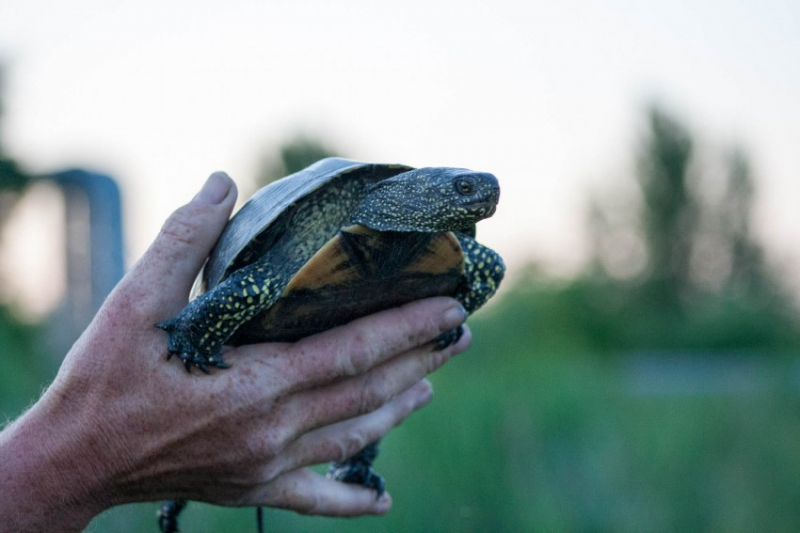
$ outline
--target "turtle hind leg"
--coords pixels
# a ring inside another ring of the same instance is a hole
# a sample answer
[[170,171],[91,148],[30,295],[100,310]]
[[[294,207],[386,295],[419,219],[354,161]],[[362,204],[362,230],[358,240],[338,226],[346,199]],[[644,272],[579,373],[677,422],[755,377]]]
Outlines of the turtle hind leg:
[[352,457],[344,461],[331,463],[328,473],[328,477],[345,483],[356,484],[376,491],[376,497],[380,497],[385,491],[385,483],[383,477],[374,471],[372,464],[378,454],[378,441],[368,445]]
[[157,513],[159,529],[163,533],[179,533],[178,522],[178,516],[187,504],[187,501],[182,499],[164,501]]

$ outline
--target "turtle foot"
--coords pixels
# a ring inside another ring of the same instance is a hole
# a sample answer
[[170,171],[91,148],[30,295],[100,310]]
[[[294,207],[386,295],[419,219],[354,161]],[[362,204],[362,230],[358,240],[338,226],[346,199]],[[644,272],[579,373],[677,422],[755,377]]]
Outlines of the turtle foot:
[[154,325],[158,328],[164,330],[168,336],[167,348],[168,352],[167,361],[176,354],[181,360],[189,373],[193,367],[200,369],[203,373],[208,373],[209,367],[222,368],[229,368],[230,365],[225,362],[222,355],[221,346],[199,349],[193,340],[188,328],[182,327],[182,321],[179,316]]
[[436,338],[435,343],[434,351],[440,351],[456,343],[463,336],[464,332],[463,326],[458,326],[458,327],[441,334]]
[[161,502],[162,504],[157,514],[159,528],[162,533],[179,533],[178,524],[178,516],[187,504],[186,500],[179,499]]
[[356,484],[370,489],[374,489],[378,498],[385,492],[385,483],[383,477],[374,471],[372,464],[378,453],[378,443],[376,442],[368,445],[355,455],[345,461],[332,463],[328,472],[328,477],[345,483]]

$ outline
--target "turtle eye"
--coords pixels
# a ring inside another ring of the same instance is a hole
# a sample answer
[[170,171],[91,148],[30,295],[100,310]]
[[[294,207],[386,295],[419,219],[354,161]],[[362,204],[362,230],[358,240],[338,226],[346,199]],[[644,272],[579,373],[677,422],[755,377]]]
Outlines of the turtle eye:
[[455,181],[455,187],[458,193],[462,195],[470,195],[474,193],[476,189],[475,185],[472,180],[464,178],[460,178]]

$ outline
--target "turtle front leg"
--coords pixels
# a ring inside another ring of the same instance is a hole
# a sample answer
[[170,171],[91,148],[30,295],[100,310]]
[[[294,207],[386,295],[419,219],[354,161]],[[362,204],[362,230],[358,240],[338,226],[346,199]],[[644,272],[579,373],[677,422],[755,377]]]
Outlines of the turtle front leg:
[[269,307],[278,297],[285,283],[280,276],[271,271],[266,263],[262,262],[246,267],[236,272],[212,290],[194,299],[177,316],[155,325],[168,333],[168,359],[175,355],[181,358],[188,372],[194,366],[207,373],[209,367],[224,368],[228,367],[223,358],[222,347],[240,326]]
[[368,445],[355,455],[343,462],[335,462],[330,465],[327,476],[332,479],[347,483],[360,485],[375,490],[378,498],[385,492],[385,483],[383,477],[374,471],[372,464],[378,454],[378,441]]
[[504,263],[499,254],[469,237],[459,235],[458,238],[465,255],[465,264],[464,283],[455,296],[462,303],[468,314],[472,314],[489,300],[496,292],[504,276],[506,268]]
[[[496,292],[505,274],[505,265],[501,257],[491,249],[482,245],[469,236],[457,233],[457,236],[465,255],[465,267],[464,276],[461,286],[454,297],[461,302],[469,316],[488,301]],[[436,349],[441,350],[457,342],[463,334],[463,325],[455,329],[441,334],[436,341]]]

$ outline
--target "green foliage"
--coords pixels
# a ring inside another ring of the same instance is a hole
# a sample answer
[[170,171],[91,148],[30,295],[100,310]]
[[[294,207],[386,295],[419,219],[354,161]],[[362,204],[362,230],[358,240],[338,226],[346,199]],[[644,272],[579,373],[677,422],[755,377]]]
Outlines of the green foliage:
[[258,189],[271,182],[301,170],[322,159],[336,155],[334,151],[319,140],[315,138],[303,135],[298,135],[281,144],[275,153],[270,153],[264,157],[256,181]]
[[[607,355],[633,351],[684,350],[705,352],[755,350],[762,354],[792,351],[800,347],[800,325],[795,309],[779,294],[762,293],[757,295],[728,291],[698,295],[678,308],[661,306],[659,301],[652,299],[646,288],[634,282],[603,278],[585,277],[559,282],[528,273],[495,312],[501,314],[523,331],[532,331],[527,343],[542,352],[568,354],[576,351]],[[512,335],[509,342],[518,342]]]
[[[3,369],[0,373],[0,414],[6,415],[18,413],[33,399],[37,397],[43,376],[43,362],[36,349],[36,342],[38,327],[24,324],[19,321],[3,302],[0,302],[0,346],[5,357],[2,358]],[[7,217],[32,178],[20,168],[16,161],[5,155],[1,141],[0,143],[0,235]],[[0,119],[3,111],[3,68],[0,64]]]
[[696,204],[689,188],[689,167],[693,143],[689,134],[682,125],[658,108],[653,108],[648,116],[650,128],[639,157],[639,170],[637,177],[644,201],[642,220],[646,239],[648,258],[648,271],[647,282],[652,295],[662,306],[677,306],[679,297],[687,292],[690,278],[691,248],[697,227],[697,215]]
[[5,158],[0,158],[0,191],[19,192],[29,183],[29,177],[19,169],[15,161]]
[[[556,320],[561,311],[577,308],[579,287],[567,303],[556,297],[555,289],[540,290],[530,276],[518,282],[499,302],[472,318],[473,347],[434,375],[435,400],[385,439],[377,465],[385,475],[395,506],[387,516],[350,519],[304,517],[278,510],[265,511],[267,531],[378,533],[400,531],[460,532],[473,531],[681,531],[685,530],[790,531],[800,522],[800,457],[795,450],[800,431],[800,398],[795,380],[795,358],[744,358],[748,385],[742,390],[699,389],[692,392],[653,390],[639,384],[628,356],[604,356],[585,349],[590,335],[584,332],[577,341],[571,334],[570,319]],[[255,531],[255,512],[251,509],[224,509],[192,502],[181,525],[188,532]],[[154,503],[115,509],[97,520],[89,531],[153,532]],[[724,360],[716,368],[730,368]],[[659,379],[658,368],[650,379]]]
[[[638,148],[635,181],[639,194],[638,200],[622,206],[596,197],[590,203],[588,228],[594,254],[592,272],[598,279],[621,278],[628,282],[615,288],[640,296],[644,304],[654,306],[667,315],[678,314],[706,299],[709,293],[718,293],[724,297],[767,300],[771,303],[779,303],[776,295],[786,291],[766,264],[760,244],[754,239],[750,223],[756,190],[747,157],[741,149],[732,150],[722,159],[723,179],[721,183],[714,181],[696,160],[695,143],[687,127],[660,108],[654,107],[648,113],[648,127]],[[636,266],[639,250],[643,256],[643,265]],[[632,267],[619,267],[627,261]]]
[[37,340],[41,331],[38,326],[21,323],[6,306],[0,305],[0,343],[3,355],[1,362],[4,368],[0,374],[0,418],[0,426],[7,419],[18,414],[38,397],[42,386],[52,377],[48,363],[42,356]]
[[[597,269],[568,280],[552,280],[532,268],[515,274],[501,297],[469,320],[474,334],[473,347],[433,376],[435,401],[385,438],[376,467],[385,474],[395,504],[388,516],[347,519],[304,517],[278,510],[265,511],[266,531],[363,532],[425,531],[438,532],[499,531],[795,531],[800,521],[800,453],[799,323],[796,310],[785,297],[779,280],[772,276],[748,227],[755,187],[743,152],[734,152],[722,201],[714,206],[698,196],[690,169],[693,142],[686,128],[656,109],[640,156],[639,178],[642,203],[634,208],[648,264],[638,275],[620,278]],[[192,502],[181,523],[186,532],[256,531],[253,509],[227,509]],[[120,506],[97,518],[87,531],[154,532],[156,503]],[[698,238],[705,231],[727,260],[716,285],[698,283],[695,271]],[[317,152],[300,164],[286,151],[277,178],[329,154]],[[17,393],[27,402],[35,397],[36,380]],[[8,334],[0,326],[0,343],[12,343],[21,330]],[[3,376],[23,375],[23,368],[14,368]],[[1,392],[15,380],[0,381]]]

